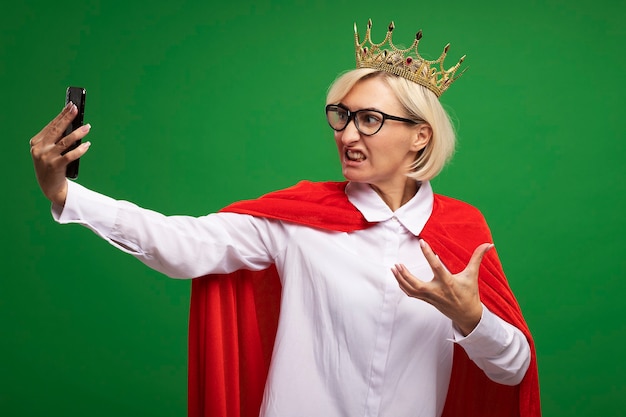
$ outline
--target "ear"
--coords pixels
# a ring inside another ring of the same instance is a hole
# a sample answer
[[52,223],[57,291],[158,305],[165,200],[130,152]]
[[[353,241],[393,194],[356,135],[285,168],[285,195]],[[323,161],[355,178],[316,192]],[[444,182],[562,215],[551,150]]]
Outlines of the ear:
[[418,152],[426,147],[431,140],[433,132],[432,128],[429,124],[425,122],[415,126],[415,133],[413,138],[412,147],[412,151]]

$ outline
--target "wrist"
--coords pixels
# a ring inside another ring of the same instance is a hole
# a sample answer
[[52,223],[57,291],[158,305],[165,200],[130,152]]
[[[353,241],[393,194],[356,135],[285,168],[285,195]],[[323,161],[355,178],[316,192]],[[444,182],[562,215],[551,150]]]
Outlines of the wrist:
[[62,184],[57,191],[46,196],[53,204],[62,207],[64,207],[66,201],[68,189],[67,180],[65,178]]
[[481,302],[476,308],[473,308],[471,312],[461,319],[454,322],[459,331],[461,332],[464,337],[470,334],[477,327],[480,322],[482,318],[483,312],[483,306]]

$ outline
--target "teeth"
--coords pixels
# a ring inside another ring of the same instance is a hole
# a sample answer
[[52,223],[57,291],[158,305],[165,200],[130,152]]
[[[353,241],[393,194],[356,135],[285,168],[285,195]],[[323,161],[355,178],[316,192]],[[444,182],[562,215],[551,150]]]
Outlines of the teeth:
[[348,158],[349,159],[355,161],[363,161],[365,158],[364,154],[358,151],[354,151],[348,150],[347,152],[346,150],[346,155]]

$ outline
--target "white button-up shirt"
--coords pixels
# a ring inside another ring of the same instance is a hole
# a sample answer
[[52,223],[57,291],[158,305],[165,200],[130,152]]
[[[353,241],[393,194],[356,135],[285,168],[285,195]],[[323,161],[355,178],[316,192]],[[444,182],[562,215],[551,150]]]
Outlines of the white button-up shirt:
[[438,417],[443,409],[452,365],[453,343],[459,343],[473,360],[495,381],[508,384],[520,383],[531,359],[528,344],[522,333],[484,308],[481,322],[469,336],[462,337],[447,317],[427,303],[404,295],[390,270],[394,264],[404,263],[415,276],[428,281],[434,276],[419,247],[418,236],[432,212],[433,194],[429,183],[422,183],[418,193],[394,213],[367,184],[351,183],[345,188],[349,201],[375,226],[354,232],[331,232],[279,221],[231,213],[219,213],[197,218],[185,216],[167,216],[92,192],[71,181],[65,208],[53,207],[53,215],[59,223],[81,222],[118,248],[135,256],[147,265],[172,277],[192,278],[211,273],[224,273],[243,268],[257,270],[276,264],[282,283],[281,315],[261,413],[263,417],[306,416],[324,417],[361,416],[405,416]]

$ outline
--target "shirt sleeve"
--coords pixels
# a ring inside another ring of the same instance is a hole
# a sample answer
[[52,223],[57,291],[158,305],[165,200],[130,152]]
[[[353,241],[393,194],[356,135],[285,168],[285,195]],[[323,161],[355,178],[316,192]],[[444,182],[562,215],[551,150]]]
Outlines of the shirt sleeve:
[[68,191],[65,207],[52,205],[52,216],[60,224],[77,223],[88,228],[117,248],[134,256],[150,267],[174,278],[192,278],[213,273],[228,273],[240,269],[262,270],[273,264],[280,245],[281,222],[232,213],[216,213],[201,217],[183,216],[166,216],[157,212],[139,207],[133,203],[113,199],[90,190],[74,182],[68,181]]
[[520,330],[503,320],[488,309],[483,304],[483,312],[480,322],[472,332],[464,337],[455,327],[453,331],[455,342],[462,346],[469,357],[491,379],[496,382],[507,385],[516,385],[521,382],[530,364],[530,347],[526,338]]

